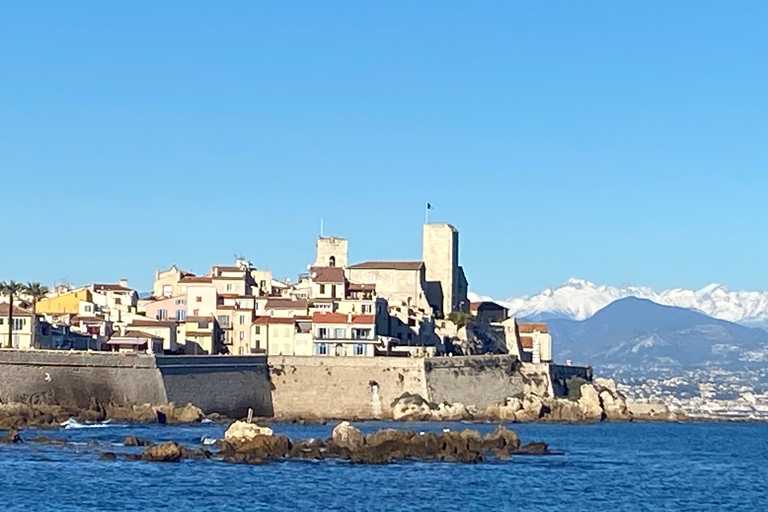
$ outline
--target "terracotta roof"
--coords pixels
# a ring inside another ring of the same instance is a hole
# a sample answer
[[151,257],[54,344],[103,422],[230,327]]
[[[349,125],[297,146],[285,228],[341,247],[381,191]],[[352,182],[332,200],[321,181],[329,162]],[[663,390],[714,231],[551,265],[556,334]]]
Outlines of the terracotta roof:
[[220,270],[218,271],[227,272],[243,272],[247,271],[240,267],[236,266],[214,266],[213,268]]
[[[15,306],[13,308],[13,317],[28,317],[33,316],[31,312]],[[9,308],[9,303],[2,303],[0,306],[0,318],[6,318],[8,314]]]
[[518,332],[522,334],[524,333],[529,334],[533,333],[534,331],[538,331],[541,333],[548,333],[547,324],[545,323],[518,323]]
[[211,283],[212,281],[211,277],[205,276],[196,276],[192,275],[190,276],[186,276],[179,280],[180,283]]
[[219,297],[226,298],[239,298],[240,296],[239,294],[235,293],[221,293],[220,292]]
[[349,266],[350,269],[379,269],[409,271],[420,270],[425,264],[421,261],[368,261]]
[[254,323],[259,324],[295,324],[295,318],[269,317],[271,316],[259,316],[255,319]]
[[520,343],[523,349],[533,349],[533,340],[532,336],[525,335],[527,336],[521,336],[520,339]]
[[360,315],[352,315],[352,319],[351,323],[356,324],[375,324],[375,315]]
[[346,324],[348,319],[347,314],[335,313],[318,313],[313,313],[312,322],[318,324]]
[[94,289],[98,290],[115,291],[129,292],[133,289],[117,284],[93,284]]
[[375,284],[357,283],[349,283],[347,289],[350,292],[371,291],[375,291]]
[[295,300],[288,298],[269,298],[266,304],[265,309],[306,309],[308,305],[308,301],[305,299],[299,299]]
[[344,283],[345,279],[343,267],[313,267],[309,270],[314,282],[321,283]]

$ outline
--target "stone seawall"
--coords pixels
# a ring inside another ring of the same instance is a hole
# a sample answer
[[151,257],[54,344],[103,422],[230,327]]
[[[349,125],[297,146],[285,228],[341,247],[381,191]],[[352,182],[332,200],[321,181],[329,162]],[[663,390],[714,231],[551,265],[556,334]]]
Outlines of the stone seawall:
[[275,356],[267,360],[265,356],[172,356],[87,352],[0,350],[0,401],[55,404],[86,409],[94,401],[119,405],[148,404],[161,405],[173,402],[179,405],[193,403],[207,413],[217,412],[232,417],[244,417],[250,407],[256,416],[335,418],[387,418],[392,416],[394,401],[405,393],[418,395],[430,402],[460,403],[480,411],[492,404],[503,403],[506,398],[534,394],[540,396],[559,396],[563,394],[561,382],[574,374],[586,376],[587,369],[543,364],[521,364],[513,355],[422,358],[381,357],[374,358],[291,356]]
[[243,416],[251,406],[257,415],[268,416],[272,414],[271,397],[265,356],[155,356],[151,355],[90,352],[0,350],[0,401],[56,404],[69,407],[86,408],[94,401],[119,405],[146,404],[160,405],[174,402],[181,405],[192,402],[207,413],[216,412],[232,416]]
[[518,369],[519,362],[515,356],[474,356],[429,358],[424,361],[428,393],[425,398],[433,402],[461,403],[468,407],[473,407],[479,410],[483,410],[490,405],[504,402],[507,397],[520,396],[523,392],[523,379]]
[[299,356],[271,356],[269,361],[274,413],[276,417],[292,417],[371,418],[391,416],[391,403],[406,391],[424,396],[427,394],[423,359],[392,357],[360,358],[346,358]]

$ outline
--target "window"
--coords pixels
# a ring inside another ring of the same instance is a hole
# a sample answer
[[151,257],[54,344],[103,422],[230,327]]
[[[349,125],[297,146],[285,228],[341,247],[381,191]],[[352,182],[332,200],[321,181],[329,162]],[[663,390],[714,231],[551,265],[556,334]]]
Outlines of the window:
[[194,309],[193,312],[193,316],[199,316],[199,311],[201,310],[197,309]]
[[168,316],[167,312],[168,313],[166,309],[158,309],[157,311],[156,318],[159,320],[163,321],[167,320]]
[[284,337],[289,337],[290,335],[290,330],[287,328],[285,328],[283,334]]
[[319,293],[322,294],[320,295],[325,294],[325,284],[320,284],[319,287]]
[[242,314],[240,315],[239,316],[239,323],[240,325],[244,325],[246,322],[246,315]]
[[352,338],[355,339],[369,339],[370,337],[371,329],[363,328],[356,328],[352,330]]
[[207,329],[209,324],[208,321],[201,321],[199,322],[198,323],[198,328],[203,329]]
[[328,336],[328,329],[326,328],[318,328],[317,331],[317,338],[320,339],[326,339]]
[[328,345],[324,343],[322,343],[316,345],[316,354],[319,355],[327,355],[328,353]]
[[163,290],[162,292],[164,296],[171,296],[173,293],[173,286],[171,285],[165,285],[163,286]]
[[336,263],[336,261],[335,256],[330,256],[328,266],[331,267],[335,267]]
[[13,318],[13,330],[21,330],[23,327],[25,323],[25,319],[19,318]]
[[259,286],[261,287],[259,288],[265,289],[266,287],[266,282],[265,280],[261,280]]
[[92,312],[92,306],[90,305],[85,305],[84,307],[84,311],[87,312]]
[[334,328],[333,335],[334,339],[344,339],[345,337],[345,329],[343,328]]
[[283,348],[283,354],[288,355],[290,355],[292,351],[291,352],[291,348],[290,344],[285,344]]
[[181,322],[185,321],[186,319],[186,311],[184,310],[176,310],[176,315],[175,313],[176,321]]
[[218,316],[218,320],[219,324],[222,328],[226,328],[230,327],[230,318],[227,316]]
[[258,325],[254,327],[254,334],[256,335],[260,335],[261,333],[260,325],[259,327]]
[[361,355],[365,355],[365,345],[363,344],[355,344],[354,349],[354,355],[360,356]]
[[336,285],[332,285],[331,288],[331,295],[332,297],[336,297],[336,291],[337,287]]
[[202,301],[202,297],[200,296],[196,296],[196,301],[197,303],[201,303]]
[[226,290],[229,291],[233,290],[232,289],[232,284],[227,284],[226,286]]
[[372,313],[372,305],[370,304],[362,304],[362,313],[364,314],[368,314]]
[[254,305],[254,310],[257,311],[260,309],[260,306],[258,302],[257,301]]
[[245,333],[244,331],[240,331],[239,334],[239,339],[240,341],[244,341],[245,339]]
[[115,297],[114,302],[116,305],[121,305],[122,303],[121,298],[116,298]]

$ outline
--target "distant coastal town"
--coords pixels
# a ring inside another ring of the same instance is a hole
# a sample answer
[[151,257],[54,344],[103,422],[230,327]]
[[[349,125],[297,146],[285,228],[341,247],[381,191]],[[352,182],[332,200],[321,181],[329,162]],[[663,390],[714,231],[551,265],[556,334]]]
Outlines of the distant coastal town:
[[508,310],[495,302],[468,302],[468,282],[459,260],[459,232],[452,224],[428,223],[423,225],[422,260],[348,262],[348,241],[342,237],[322,236],[317,239],[314,263],[293,282],[276,280],[270,271],[257,268],[245,258],[237,258],[234,264],[214,264],[206,275],[197,275],[174,266],[156,272],[150,296],[142,296],[123,279],[113,283],[95,283],[77,287],[60,284],[49,289],[38,283],[21,284],[6,281],[0,290],[0,337],[4,348],[133,352],[164,354],[208,354],[341,357],[410,356],[509,354],[531,362],[547,362],[552,360],[552,342],[545,323],[522,323],[508,317]]

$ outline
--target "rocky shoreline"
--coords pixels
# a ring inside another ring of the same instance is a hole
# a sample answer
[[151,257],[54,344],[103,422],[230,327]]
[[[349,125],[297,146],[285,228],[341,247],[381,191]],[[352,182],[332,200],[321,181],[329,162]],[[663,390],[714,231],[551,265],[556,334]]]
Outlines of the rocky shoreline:
[[[689,418],[679,411],[669,411],[664,404],[637,404],[629,402],[610,379],[597,378],[591,382],[575,377],[568,380],[568,397],[554,398],[534,386],[527,390],[523,397],[509,397],[503,403],[491,405],[482,410],[459,403],[432,403],[415,394],[404,393],[391,404],[391,414],[381,417],[330,418],[319,416],[313,417],[288,415],[256,418],[259,424],[294,423],[308,424],[347,420],[353,421],[388,420],[408,422],[421,421],[440,422],[449,421],[507,423],[597,423],[603,421],[722,421],[722,418]],[[146,423],[177,424],[194,423],[206,420],[217,422],[228,421],[224,416],[217,414],[204,414],[202,410],[192,404],[178,406],[172,403],[165,405],[123,405],[92,403],[85,409],[60,405],[21,403],[0,404],[0,430],[34,428],[58,428],[70,420],[85,423],[109,421],[117,423]]]
[[[175,441],[156,443],[130,435],[124,438],[122,445],[127,448],[142,447],[142,453],[122,453],[123,461],[178,462],[185,460],[211,460],[225,463],[258,465],[272,462],[337,460],[357,464],[373,464],[377,465],[409,461],[434,461],[464,463],[477,463],[490,460],[508,460],[517,455],[553,455],[545,442],[533,442],[522,445],[516,433],[501,426],[484,436],[477,430],[467,429],[460,432],[444,429],[441,433],[394,429],[384,429],[365,435],[356,427],[345,421],[338,424],[328,439],[291,439],[286,436],[276,434],[269,428],[242,421],[236,421],[230,425],[223,438],[215,441],[211,447],[214,451],[203,448],[188,448]],[[28,441],[33,444],[46,444],[65,449],[70,444],[66,441],[39,436]],[[119,455],[113,451],[99,451],[99,441],[91,441],[88,445],[98,452],[100,460],[117,462]],[[18,430],[13,429],[0,439],[0,444],[20,444],[25,442]]]

